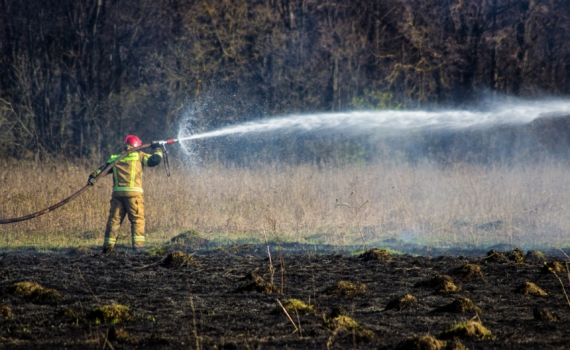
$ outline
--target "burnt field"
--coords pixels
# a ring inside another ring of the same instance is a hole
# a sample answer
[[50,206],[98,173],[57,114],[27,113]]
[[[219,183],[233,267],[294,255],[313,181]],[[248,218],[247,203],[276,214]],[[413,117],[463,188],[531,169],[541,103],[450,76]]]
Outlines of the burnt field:
[[308,251],[282,256],[273,250],[271,264],[263,248],[247,246],[204,252],[154,255],[121,253],[102,255],[87,249],[55,254],[27,253],[4,253],[0,255],[0,348],[74,348],[123,349],[149,347],[155,348],[266,349],[278,348],[441,349],[537,349],[561,349],[570,347],[570,310],[562,286],[568,289],[569,278],[564,256],[559,257],[561,263],[554,263],[555,258],[520,251],[496,252],[478,257],[388,255],[384,250],[374,250],[358,256],[334,255],[317,255]]

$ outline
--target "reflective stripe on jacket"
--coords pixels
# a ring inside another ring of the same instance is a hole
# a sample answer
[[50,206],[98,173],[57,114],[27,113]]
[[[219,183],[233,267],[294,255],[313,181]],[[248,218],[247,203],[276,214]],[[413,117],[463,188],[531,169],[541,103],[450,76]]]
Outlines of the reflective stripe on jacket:
[[[113,192],[143,192],[142,183],[143,167],[148,166],[148,161],[151,155],[143,152],[133,152],[128,155],[117,163],[115,165],[112,170],[113,172]],[[112,155],[106,163],[109,164],[116,160],[121,154]]]

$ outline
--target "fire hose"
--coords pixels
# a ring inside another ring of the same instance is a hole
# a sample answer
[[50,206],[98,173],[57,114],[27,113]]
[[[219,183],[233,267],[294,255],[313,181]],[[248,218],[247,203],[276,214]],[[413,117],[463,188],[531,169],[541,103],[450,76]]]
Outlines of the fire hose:
[[[45,214],[54,210],[66,204],[77,197],[82,193],[92,186],[88,184],[70,196],[59,202],[49,207],[34,213],[20,217],[8,219],[0,219],[0,224],[6,224],[29,220]],[[152,146],[150,143],[126,151],[111,163],[110,163],[93,179],[97,180],[107,174],[115,165],[129,154]],[[170,173],[168,161],[168,154],[164,145],[178,142],[178,139],[170,139],[163,141],[155,141],[161,145],[164,150],[164,161],[168,177]]]

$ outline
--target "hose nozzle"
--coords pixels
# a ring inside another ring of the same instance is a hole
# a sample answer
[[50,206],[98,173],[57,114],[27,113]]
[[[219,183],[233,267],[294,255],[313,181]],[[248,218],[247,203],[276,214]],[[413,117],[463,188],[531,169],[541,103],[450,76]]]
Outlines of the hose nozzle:
[[167,144],[172,144],[179,141],[178,140],[178,139],[171,138],[171,139],[166,140],[162,141],[158,141],[158,143],[162,145]]

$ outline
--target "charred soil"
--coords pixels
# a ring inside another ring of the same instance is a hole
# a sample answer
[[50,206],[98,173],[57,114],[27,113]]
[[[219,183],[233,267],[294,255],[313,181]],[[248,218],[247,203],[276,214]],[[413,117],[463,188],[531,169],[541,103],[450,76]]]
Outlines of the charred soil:
[[[567,271],[555,273],[543,268],[543,263],[518,260],[451,256],[430,257],[395,255],[387,259],[370,259],[340,255],[315,255],[309,252],[283,256],[270,267],[269,259],[255,250],[222,249],[215,251],[195,252],[181,264],[167,264],[167,255],[116,253],[108,256],[92,252],[53,254],[12,252],[0,254],[0,304],[5,312],[0,313],[0,348],[132,349],[137,348],[272,349],[285,348],[315,349],[338,348],[385,349],[402,348],[408,340],[431,336],[434,344],[460,344],[469,349],[563,349],[570,347],[570,311],[560,280],[568,287]],[[469,322],[484,326],[489,333],[479,337],[461,333],[451,340],[441,335]],[[18,286],[29,285],[51,292],[50,298],[16,292]],[[456,290],[443,293],[436,282],[442,275],[458,285]],[[406,294],[414,298],[414,307],[386,307]],[[458,300],[469,300],[476,306],[455,311],[445,309]],[[339,284],[356,285],[355,293],[331,293]],[[546,293],[520,293],[520,287],[531,282]],[[459,273],[468,263],[481,269],[466,276]],[[113,313],[110,317],[96,313],[110,306],[126,314]],[[264,288],[248,287],[254,282]]]

